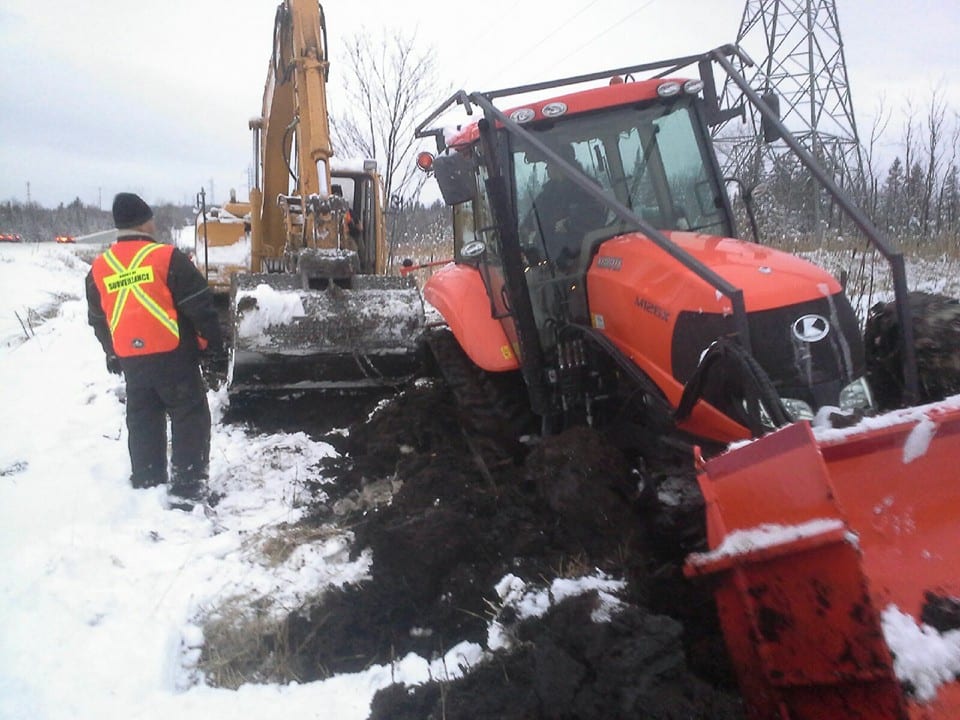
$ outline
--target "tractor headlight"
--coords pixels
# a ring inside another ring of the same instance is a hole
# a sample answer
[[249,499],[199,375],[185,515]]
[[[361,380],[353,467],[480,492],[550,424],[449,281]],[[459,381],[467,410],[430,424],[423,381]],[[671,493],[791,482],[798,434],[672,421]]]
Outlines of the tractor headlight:
[[793,421],[808,420],[813,420],[815,415],[810,405],[805,401],[794,398],[781,398],[782,405],[790,417]]
[[874,401],[870,390],[865,378],[861,377],[849,384],[841,390],[839,398],[839,405],[841,409],[846,411],[853,410],[868,410],[874,408]]
[[[807,420],[813,420],[814,414],[809,404],[802,400],[791,398],[781,398],[781,402],[785,410],[792,421]],[[759,414],[761,426],[770,430],[776,430],[778,426],[774,422],[770,413],[763,402],[759,402]],[[749,414],[748,403],[744,400],[742,403],[744,411]]]

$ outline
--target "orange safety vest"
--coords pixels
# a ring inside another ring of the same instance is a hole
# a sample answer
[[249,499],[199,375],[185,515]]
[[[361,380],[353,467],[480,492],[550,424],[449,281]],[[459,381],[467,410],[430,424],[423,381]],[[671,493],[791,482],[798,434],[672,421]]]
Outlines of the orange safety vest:
[[178,348],[180,337],[178,317],[167,282],[173,247],[150,241],[129,240],[117,243],[94,260],[92,267],[93,278],[98,289],[102,308],[107,319],[116,354],[122,358],[168,352]]

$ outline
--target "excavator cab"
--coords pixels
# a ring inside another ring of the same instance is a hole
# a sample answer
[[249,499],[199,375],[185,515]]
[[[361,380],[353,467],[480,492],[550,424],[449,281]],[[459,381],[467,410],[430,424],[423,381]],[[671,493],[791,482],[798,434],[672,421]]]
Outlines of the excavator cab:
[[372,171],[368,173],[339,171],[335,169],[332,176],[332,195],[346,198],[347,204],[343,210],[338,230],[340,237],[340,246],[356,250],[361,273],[371,274],[384,273],[386,265],[386,251],[383,234],[383,222],[377,222],[377,215],[382,212],[378,178]]

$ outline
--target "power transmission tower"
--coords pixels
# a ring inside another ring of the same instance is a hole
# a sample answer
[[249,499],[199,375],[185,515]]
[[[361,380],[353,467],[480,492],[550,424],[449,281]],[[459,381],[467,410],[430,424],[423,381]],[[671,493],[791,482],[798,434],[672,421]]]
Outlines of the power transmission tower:
[[[754,90],[762,94],[775,94],[779,99],[780,114],[784,123],[821,165],[831,172],[837,184],[855,194],[863,190],[863,162],[852,102],[835,0],[746,0],[736,43],[756,61],[756,66],[741,68]],[[728,79],[724,86],[720,104],[727,109],[743,104],[748,108],[745,117],[732,119],[715,130],[715,140],[722,155],[725,173],[750,181],[767,179],[774,175],[796,187],[799,183],[811,185],[783,143],[764,143],[760,116],[744,99],[738,87]],[[829,220],[831,210],[812,188],[801,202],[818,231],[823,228],[824,215]]]

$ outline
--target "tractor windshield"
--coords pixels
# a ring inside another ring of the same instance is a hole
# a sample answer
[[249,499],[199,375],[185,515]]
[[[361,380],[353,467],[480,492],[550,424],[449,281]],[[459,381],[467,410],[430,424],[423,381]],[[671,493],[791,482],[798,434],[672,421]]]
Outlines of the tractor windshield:
[[[529,126],[543,142],[585,173],[599,188],[660,230],[687,230],[727,236],[733,233],[722,200],[722,190],[690,98],[683,98],[670,103],[654,102],[641,106],[624,107]],[[520,239],[527,253],[563,265],[581,256],[584,242],[606,239],[629,229],[535,150],[517,141],[512,149],[517,215],[520,222]]]

